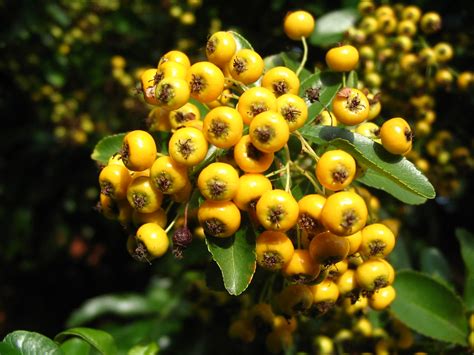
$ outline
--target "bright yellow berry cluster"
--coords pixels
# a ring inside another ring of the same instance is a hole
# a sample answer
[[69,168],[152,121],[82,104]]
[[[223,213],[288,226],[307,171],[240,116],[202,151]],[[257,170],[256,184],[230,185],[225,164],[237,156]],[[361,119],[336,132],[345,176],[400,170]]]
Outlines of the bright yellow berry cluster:
[[[455,196],[461,189],[463,176],[473,168],[472,149],[457,137],[438,139],[438,133],[435,129],[435,122],[445,119],[437,111],[435,95],[440,94],[441,90],[451,92],[457,89],[462,94],[469,91],[474,82],[472,71],[457,71],[452,65],[456,52],[456,42],[446,36],[440,42],[433,42],[439,37],[431,36],[441,30],[442,19],[440,14],[432,11],[424,12],[417,5],[389,4],[378,5],[378,1],[360,0],[358,8],[362,19],[347,32],[347,39],[350,44],[342,47],[354,47],[358,49],[360,60],[357,70],[362,81],[373,93],[368,95],[371,105],[383,97],[385,113],[396,112],[404,116],[410,117],[409,123],[420,142],[416,150],[409,150],[409,142],[397,142],[397,146],[382,139],[387,150],[405,155],[416,164],[419,169],[428,174],[442,196]],[[381,132],[374,122],[362,125],[356,132],[378,140]],[[389,126],[385,131],[393,131],[395,120]],[[398,121],[397,128],[399,132],[405,124]],[[412,136],[411,129],[407,128],[407,140]]]
[[[380,128],[367,126],[380,110],[380,103],[370,99],[365,90],[342,86],[332,101],[332,112],[325,108],[318,119],[309,116],[308,107],[312,104],[310,92],[301,93],[299,72],[284,66],[276,66],[265,70],[261,56],[251,48],[244,48],[236,33],[220,31],[210,36],[205,47],[207,60],[194,63],[183,52],[172,50],[161,57],[156,68],[148,69],[142,73],[141,84],[144,100],[153,106],[149,116],[149,131],[135,130],[125,135],[121,149],[102,170],[99,176],[102,212],[108,217],[116,218],[127,227],[132,221],[135,227],[128,243],[129,252],[140,261],[149,261],[164,254],[171,244],[167,234],[174,230],[172,241],[175,254],[180,256],[192,239],[187,220],[194,216],[204,237],[217,240],[235,237],[245,224],[251,224],[256,232],[256,262],[259,268],[283,279],[283,285],[262,302],[254,305],[245,316],[240,316],[230,325],[229,334],[248,342],[255,338],[254,322],[257,317],[270,328],[266,341],[269,351],[277,352],[291,344],[296,325],[295,316],[301,314],[322,315],[338,303],[348,312],[369,307],[377,311],[387,308],[395,298],[394,269],[385,259],[395,247],[396,233],[382,223],[375,223],[379,202],[368,191],[353,183],[361,168],[352,155],[341,149],[325,149],[317,153],[299,131],[310,117],[316,126],[326,125],[346,127],[380,142],[392,154],[406,154],[411,150],[412,134],[409,126],[403,118],[390,118]],[[359,53],[354,46],[332,48],[325,57],[332,71],[350,71],[359,63]],[[290,14],[285,21],[285,28],[291,38],[306,38],[315,25],[299,27]],[[297,198],[292,193],[293,177],[303,178],[316,191]],[[289,149],[289,137],[301,142],[301,152]],[[199,199],[194,211],[187,210],[195,197]],[[153,138],[157,131],[164,140]]]

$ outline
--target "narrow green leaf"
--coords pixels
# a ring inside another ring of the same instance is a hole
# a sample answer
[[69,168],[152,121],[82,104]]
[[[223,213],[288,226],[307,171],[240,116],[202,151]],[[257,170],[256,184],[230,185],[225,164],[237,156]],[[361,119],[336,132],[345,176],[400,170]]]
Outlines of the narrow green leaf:
[[300,83],[299,95],[308,101],[308,89],[313,89],[319,94],[318,100],[311,103],[308,108],[308,118],[305,126],[306,126],[313,122],[324,109],[329,107],[331,103],[341,86],[341,74],[330,72],[318,72],[309,76]]
[[64,342],[68,339],[72,337],[77,337],[85,341],[104,355],[113,355],[117,354],[117,348],[114,340],[112,336],[106,332],[101,330],[89,328],[81,327],[77,327],[66,330],[56,335],[54,340],[60,343]]
[[423,203],[425,199],[431,199],[435,197],[435,191],[433,187],[426,177],[410,162],[404,157],[390,154],[379,144],[361,135],[354,133],[342,128],[332,127],[312,126],[306,125],[300,131],[303,136],[308,140],[316,144],[328,144],[344,150],[351,154],[357,161],[364,171],[358,180],[366,185],[386,191],[395,197],[406,203],[413,204]]
[[234,235],[228,238],[218,238],[207,236],[206,241],[209,250],[221,271],[226,290],[232,295],[238,295],[247,289],[253,277],[256,267],[255,234],[251,222],[247,219],[243,217],[240,230]]
[[5,355],[22,355],[20,351],[19,350],[8,343],[4,342],[0,342],[0,354]]
[[464,288],[464,299],[467,307],[469,311],[474,311],[474,235],[466,230],[461,228],[457,228],[455,232],[457,238],[460,244],[461,248],[461,253],[464,263],[466,271],[465,283]]
[[326,46],[334,44],[342,40],[345,32],[354,25],[357,20],[359,15],[357,10],[353,9],[344,9],[330,12],[318,18],[315,29],[309,39],[310,43],[317,46]]
[[129,317],[140,316],[155,313],[156,309],[152,303],[145,297],[137,294],[115,294],[111,295],[102,295],[88,300],[78,309],[72,312],[67,322],[68,327],[73,327],[85,324],[102,316],[108,314],[116,315],[122,317]]
[[253,50],[253,48],[249,41],[240,34],[234,31],[229,31],[233,36],[236,42],[236,50],[245,49],[249,49]]
[[129,350],[127,355],[154,355],[158,354],[159,350],[159,348],[156,342],[151,342],[151,343],[144,345],[137,345],[132,348]]
[[68,355],[89,355],[90,353],[91,347],[89,343],[79,338],[71,338],[63,342],[60,347],[63,352]]
[[446,286],[451,287],[452,276],[448,261],[446,259],[442,254],[438,248],[432,247],[427,247],[422,250],[420,257],[420,267],[421,271],[446,284]]
[[100,140],[96,145],[91,155],[91,158],[99,163],[103,164],[107,164],[110,157],[117,153],[121,149],[124,136],[125,138],[126,133],[121,133],[114,135],[108,136]]
[[5,343],[18,350],[23,355],[36,355],[40,354],[45,355],[60,355],[64,354],[63,352],[55,342],[47,337],[39,333],[20,330],[18,330],[11,333],[7,334],[3,340]]
[[418,272],[405,270],[397,273],[394,286],[397,292],[397,296],[391,307],[395,316],[412,329],[426,336],[443,341],[464,345],[467,343],[468,328],[463,304],[460,298],[449,288],[427,275]]
[[358,77],[357,72],[353,70],[354,71],[349,72],[349,73],[346,80],[346,87],[353,88],[357,88],[358,81]]

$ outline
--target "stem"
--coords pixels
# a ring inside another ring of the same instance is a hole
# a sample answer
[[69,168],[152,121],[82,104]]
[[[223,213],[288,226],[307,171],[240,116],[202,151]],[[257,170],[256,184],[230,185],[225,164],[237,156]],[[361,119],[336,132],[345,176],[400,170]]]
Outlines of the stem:
[[341,355],[344,354],[344,350],[342,344],[339,342],[337,342],[336,345],[336,349],[337,355]]
[[451,74],[454,74],[452,75],[456,78],[460,75],[459,71],[458,71],[455,69],[451,67],[446,68],[449,70]]
[[287,160],[286,169],[286,175],[287,173],[286,180],[285,191],[291,193],[290,190],[291,175],[290,174],[290,167],[291,159],[288,144],[286,144],[285,147],[285,151]]
[[187,228],[188,212],[189,203],[190,202],[186,203],[184,213],[184,228]]
[[430,46],[423,36],[418,36],[417,38],[422,48],[430,48]]
[[325,195],[324,192],[314,178],[305,170],[295,163],[292,163],[293,167],[302,175],[308,179],[314,187],[317,193],[318,193],[324,196]]
[[172,229],[174,225],[177,221],[179,217],[179,214],[177,214],[173,220],[167,227],[165,231],[166,234],[168,234],[168,232]]
[[166,208],[165,211],[165,212],[167,215],[173,205],[174,203],[174,201],[170,201],[170,202]]
[[343,72],[342,75],[342,87],[345,88],[346,86],[346,72]]
[[301,39],[303,46],[303,56],[300,64],[296,72],[296,75],[299,76],[306,63],[308,55],[308,48],[307,44],[306,39],[305,37],[301,37]]
[[287,170],[287,166],[288,164],[285,165],[285,166],[268,174],[265,175],[265,177],[269,178],[273,176],[277,175]]
[[295,130],[295,134],[300,141],[301,142],[303,151],[307,153],[309,155],[317,162],[318,162],[320,158],[319,157],[314,151],[310,145],[306,140],[301,134],[300,132],[296,131]]
[[230,77],[227,77],[224,79],[230,82],[231,82],[236,85],[244,91],[248,90],[249,89],[246,85],[241,82]]

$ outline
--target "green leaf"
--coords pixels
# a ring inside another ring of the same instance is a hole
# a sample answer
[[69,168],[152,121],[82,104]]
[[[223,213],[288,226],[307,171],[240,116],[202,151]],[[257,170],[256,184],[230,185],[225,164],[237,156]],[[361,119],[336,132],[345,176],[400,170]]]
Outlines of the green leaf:
[[119,152],[122,146],[123,140],[126,134],[127,133],[122,133],[118,134],[105,137],[98,142],[95,147],[91,155],[91,158],[99,163],[103,164],[107,164],[110,157]]
[[62,73],[58,71],[52,70],[48,70],[45,75],[47,82],[53,86],[58,87],[63,87],[66,81],[66,79]]
[[[281,52],[280,55],[282,59],[284,66],[285,66],[295,72],[297,71],[300,65],[300,56],[298,53],[294,52]],[[300,73],[299,76],[300,80],[306,80],[311,74],[311,72],[305,68],[303,68]]]
[[[299,157],[302,150],[302,145],[300,139],[299,139],[294,135],[290,135],[289,139],[287,143],[291,160],[295,161]],[[285,162],[286,164],[286,159]]]
[[464,299],[467,307],[469,311],[474,311],[474,235],[466,230],[461,228],[457,228],[455,232],[457,238],[460,244],[461,248],[461,253],[464,263],[466,271],[466,275],[464,289]]
[[357,178],[357,180],[367,186],[382,190],[387,192],[394,196],[401,201],[408,204],[415,205],[422,204],[426,202],[426,198],[423,197],[406,190],[403,186],[401,186],[395,181],[385,176],[380,174],[374,170],[370,169],[365,172],[365,174]]
[[349,73],[346,80],[346,87],[353,88],[357,88],[358,81],[358,77],[357,72],[353,70],[354,71],[349,72]]
[[410,204],[418,204],[422,203],[427,199],[431,199],[435,197],[435,191],[433,187],[426,177],[410,162],[404,157],[390,154],[379,144],[361,135],[354,133],[342,128],[322,126],[312,126],[306,125],[300,131],[303,136],[308,140],[319,145],[324,144],[329,144],[338,148],[346,151],[355,158],[364,171],[357,180],[366,185],[386,191],[403,202]]
[[397,273],[394,286],[398,294],[391,307],[395,316],[412,329],[426,336],[443,341],[454,343],[462,345],[466,345],[468,330],[467,322],[462,301],[453,291],[441,283],[427,275],[418,272],[405,270]]
[[201,119],[202,121],[209,111],[209,108],[205,105],[197,100],[193,98],[191,98],[190,97],[189,102],[195,105],[199,110],[201,117]]
[[229,294],[234,295],[238,295],[247,289],[253,277],[256,267],[255,234],[251,222],[243,217],[240,228],[235,235],[228,238],[218,238],[206,236],[206,242],[209,250],[221,271],[225,287]]
[[438,249],[434,247],[427,247],[422,250],[420,257],[420,267],[421,271],[444,283],[449,287],[452,287],[450,283],[452,279],[452,276],[448,261],[446,259]]
[[20,330],[17,330],[5,336],[3,340],[5,343],[18,350],[23,355],[35,355],[39,354],[46,355],[60,355],[64,354],[63,352],[55,342],[47,337],[39,333]]
[[[295,52],[281,52],[281,53],[269,56],[264,58],[265,70],[269,71],[268,70],[275,67],[280,66],[284,66],[290,69],[295,72],[296,72],[299,67],[300,63],[300,54]],[[303,68],[300,73],[299,77],[300,81],[304,80],[311,75],[311,72],[305,68]]]
[[249,41],[240,34],[234,31],[229,31],[233,36],[236,43],[236,49],[237,51],[241,49],[249,49],[253,50],[253,48]]
[[319,99],[308,106],[308,118],[305,125],[308,125],[315,120],[320,113],[326,108],[328,108],[341,86],[341,78],[340,74],[331,72],[319,72],[309,76],[301,82],[299,93],[301,97],[306,98],[306,91],[311,88],[319,90]]
[[384,325],[381,318],[382,314],[381,312],[372,310],[369,309],[368,314],[367,312],[367,317],[372,325],[373,329],[379,328],[383,328],[385,326]]
[[390,254],[388,258],[393,267],[397,270],[399,269],[412,268],[408,251],[407,244],[403,235],[399,235],[397,238],[394,250]]
[[156,312],[156,307],[146,297],[136,294],[129,294],[117,295],[103,295],[88,300],[78,309],[72,312],[67,322],[68,327],[75,327],[89,322],[106,314],[116,315],[122,317],[132,317],[146,315]]
[[474,235],[468,231],[462,228],[458,228],[455,232],[457,238],[461,246],[461,252],[465,266],[467,272],[474,273]]
[[159,348],[156,342],[151,342],[151,343],[144,345],[137,345],[132,348],[128,351],[128,355],[154,355],[158,354],[159,350]]
[[53,20],[63,27],[67,27],[70,25],[71,21],[71,17],[64,11],[62,7],[57,4],[51,3],[46,6],[46,12],[51,16]]
[[217,147],[209,143],[208,150],[205,157],[198,165],[194,166],[192,170],[191,175],[194,175],[201,171],[204,168],[210,164],[210,163],[215,161],[216,156],[217,156],[225,151],[224,150]]
[[463,295],[467,310],[473,313],[474,309],[474,275],[470,274],[468,274],[465,279],[464,291]]
[[104,326],[105,330],[114,337],[121,354],[125,354],[137,344],[144,344],[158,339],[164,334],[166,334],[166,327],[170,326],[173,320],[169,319],[164,322],[156,317],[148,317],[144,319],[138,318],[130,322],[122,323],[109,323]]
[[62,349],[65,354],[70,355],[89,355],[91,347],[89,343],[79,338],[70,338],[61,344],[60,348]]
[[320,46],[324,47],[339,42],[343,39],[345,32],[354,25],[358,18],[358,11],[354,9],[344,9],[330,12],[317,19],[316,26],[309,40],[312,45]]
[[279,66],[283,66],[284,64],[281,54],[275,54],[266,57],[262,60],[264,60],[264,65],[265,71],[267,71],[272,68]]
[[112,336],[106,332],[101,330],[89,328],[81,327],[77,327],[66,330],[56,335],[54,340],[60,343],[64,342],[71,337],[77,337],[85,341],[104,355],[115,355],[117,352],[117,348],[114,340]]
[[22,355],[22,353],[16,348],[9,344],[4,342],[0,342],[0,354],[5,355]]
[[293,185],[291,189],[291,193],[293,196],[297,201],[299,200],[306,195],[313,193],[314,193],[314,188],[312,184],[308,181],[304,181],[304,183],[296,183]]

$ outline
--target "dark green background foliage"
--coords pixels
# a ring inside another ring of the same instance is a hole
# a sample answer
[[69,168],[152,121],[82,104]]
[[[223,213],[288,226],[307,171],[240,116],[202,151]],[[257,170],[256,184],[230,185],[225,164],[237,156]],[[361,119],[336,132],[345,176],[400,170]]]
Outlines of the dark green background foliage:
[[[174,48],[179,39],[187,38],[193,41],[187,51],[193,59],[201,58],[212,19],[219,18],[223,28],[231,28],[243,34],[263,57],[283,51],[300,51],[298,44],[285,38],[281,26],[286,11],[302,7],[310,11],[317,17],[336,8],[356,6],[357,1],[260,1],[242,2],[204,1],[203,6],[195,10],[196,24],[187,27],[167,15],[171,1],[109,1],[53,1],[0,1],[0,108],[2,122],[0,145],[0,225],[2,229],[0,244],[0,337],[15,329],[26,329],[53,336],[65,328],[68,315],[88,298],[108,293],[127,292],[148,299],[149,308],[140,309],[134,314],[145,327],[154,322],[150,315],[158,316],[163,320],[172,320],[168,334],[181,332],[193,339],[203,338],[203,332],[195,329],[199,323],[192,310],[192,295],[185,285],[195,278],[169,256],[151,266],[132,261],[125,248],[126,235],[119,225],[105,219],[94,210],[98,194],[97,181],[98,169],[89,157],[93,147],[104,134],[144,127],[145,110],[142,105],[124,110],[123,100],[132,95],[111,78],[110,57],[121,54],[127,61],[127,69],[154,66],[161,55]],[[403,216],[403,228],[393,263],[398,267],[423,268],[440,250],[447,269],[445,277],[456,291],[462,291],[464,270],[454,230],[458,227],[474,230],[471,207],[473,195],[472,172],[462,177],[463,189],[459,195],[429,201],[424,205],[400,209],[391,196],[377,193],[389,216]],[[52,103],[46,100],[34,100],[32,96],[46,84],[51,85],[66,98],[74,97],[76,91],[82,91],[86,98],[80,102],[79,112],[87,112],[98,126],[83,145],[59,139],[53,134]],[[452,64],[460,70],[472,70],[474,27],[468,16],[474,9],[473,3],[460,1],[438,2],[416,1],[423,8],[442,12],[445,29],[435,40],[446,39],[455,46],[457,59]],[[435,129],[447,128],[465,145],[472,147],[473,127],[471,116],[474,101],[471,95],[441,91],[437,93],[438,120]],[[58,53],[58,42],[51,34],[52,25],[67,30],[78,26],[85,13],[95,13],[101,22],[83,32],[84,38],[76,39],[70,46],[70,53],[65,56]],[[113,330],[118,326],[111,321],[123,315],[113,313],[97,324],[126,337],[127,327]],[[165,278],[166,282],[183,281],[155,289],[164,294],[153,297],[153,285],[149,286],[152,275]],[[211,316],[212,322],[224,321],[239,305],[233,300],[218,316]],[[323,60],[324,49],[311,47],[310,63]],[[173,291],[182,296],[182,305],[165,305],[163,300],[173,298]],[[188,259],[185,265],[201,272],[203,266]],[[196,253],[206,253],[205,246],[197,246]],[[196,349],[207,349],[203,339]],[[419,257],[421,252],[428,253],[425,259]],[[215,332],[226,332],[225,326]],[[219,334],[207,333],[216,339]],[[75,9],[70,3],[80,4]],[[212,305],[214,300],[203,300]],[[107,300],[119,304],[120,300]]]

